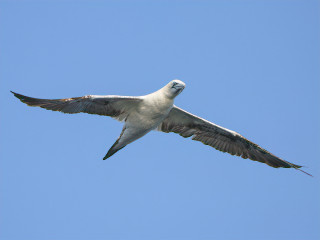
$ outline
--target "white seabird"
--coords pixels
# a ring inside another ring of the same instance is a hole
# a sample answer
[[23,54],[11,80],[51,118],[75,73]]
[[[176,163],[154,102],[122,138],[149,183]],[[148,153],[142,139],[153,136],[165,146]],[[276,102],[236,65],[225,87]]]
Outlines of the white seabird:
[[258,145],[246,139],[238,133],[222,127],[208,121],[192,114],[174,105],[174,99],[182,92],[186,84],[179,80],[173,80],[159,90],[148,95],[135,97],[129,96],[105,95],[107,96],[92,95],[63,99],[41,99],[29,97],[13,92],[12,93],[21,101],[30,106],[36,106],[54,111],[59,111],[70,114],[83,112],[84,113],[95,114],[109,116],[120,121],[124,121],[124,126],[119,137],[109,150],[103,159],[105,160],[127,145],[143,136],[152,130],[156,129],[163,132],[174,132],[186,138],[192,136],[192,140],[199,141],[220,151],[228,153],[264,163],[275,168],[292,168],[297,169],[309,175],[311,175],[301,170],[301,166],[288,162],[277,157]]

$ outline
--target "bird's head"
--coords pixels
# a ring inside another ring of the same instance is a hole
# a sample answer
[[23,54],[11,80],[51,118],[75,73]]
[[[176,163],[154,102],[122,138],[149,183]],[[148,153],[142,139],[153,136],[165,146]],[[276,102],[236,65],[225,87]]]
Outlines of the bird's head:
[[168,97],[173,98],[174,98],[182,92],[185,87],[185,83],[179,80],[173,80],[169,82],[165,87],[166,88]]

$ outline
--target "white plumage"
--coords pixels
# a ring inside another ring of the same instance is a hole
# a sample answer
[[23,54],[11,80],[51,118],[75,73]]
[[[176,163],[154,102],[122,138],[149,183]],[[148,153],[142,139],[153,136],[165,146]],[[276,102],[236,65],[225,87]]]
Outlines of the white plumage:
[[81,112],[109,116],[120,121],[124,121],[123,129],[118,139],[109,150],[104,159],[108,158],[127,145],[143,136],[152,130],[156,129],[160,131],[177,133],[183,137],[192,137],[192,139],[213,147],[218,150],[267,164],[273,167],[294,168],[308,174],[300,169],[301,166],[282,160],[256,144],[248,140],[236,132],[224,128],[192,114],[174,105],[174,99],[185,89],[185,84],[179,80],[173,80],[156,92],[143,96],[137,97],[109,95],[105,96],[89,95],[82,97],[63,99],[40,99],[28,97],[13,92],[13,94],[23,102],[31,106],[38,106],[49,110],[60,111],[66,113],[79,113]]

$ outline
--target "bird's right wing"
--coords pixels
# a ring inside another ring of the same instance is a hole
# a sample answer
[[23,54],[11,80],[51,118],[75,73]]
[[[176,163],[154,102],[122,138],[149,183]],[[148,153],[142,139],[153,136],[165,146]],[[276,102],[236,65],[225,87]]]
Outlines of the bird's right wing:
[[165,120],[159,125],[158,130],[166,133],[171,132],[177,133],[184,137],[192,137],[192,140],[199,141],[216,149],[223,152],[227,152],[233,155],[241,156],[243,158],[247,158],[264,163],[272,167],[295,168],[309,175],[311,175],[300,169],[301,166],[288,162],[272,154],[258,145],[245,138],[238,133],[215,124],[192,114],[178,107],[174,106]]
[[108,116],[112,117],[120,121],[125,120],[129,113],[143,100],[142,97],[117,96],[115,95],[100,96],[98,95],[87,95],[82,97],[78,97],[63,99],[42,99],[34,98],[26,96],[13,92],[12,92],[21,102],[25,103],[30,106],[37,106],[48,110],[57,111],[70,114],[83,112],[84,113],[94,114]]

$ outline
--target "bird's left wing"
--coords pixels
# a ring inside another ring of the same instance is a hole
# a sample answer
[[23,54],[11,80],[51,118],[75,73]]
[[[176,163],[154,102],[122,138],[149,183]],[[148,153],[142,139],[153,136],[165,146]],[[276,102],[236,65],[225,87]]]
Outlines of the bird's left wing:
[[143,99],[142,97],[134,97],[124,96],[108,95],[104,96],[94,95],[89,95],[81,97],[76,97],[64,99],[44,99],[34,98],[26,96],[13,92],[12,92],[19,100],[26,104],[30,106],[37,106],[48,110],[57,111],[70,114],[83,112],[84,113],[94,114],[108,116],[112,117],[120,121],[125,120],[128,115]]
[[241,156],[243,158],[248,158],[252,160],[261,162],[273,167],[277,168],[281,167],[286,168],[294,168],[301,171],[300,166],[281,159],[272,154],[258,145],[246,139],[238,133],[222,127],[208,121],[192,114],[178,107],[174,106],[165,120],[159,125],[158,130],[168,133],[169,132],[177,133],[183,137],[187,138],[192,136],[192,140],[199,141],[216,149],[223,152],[227,152],[233,155]]

